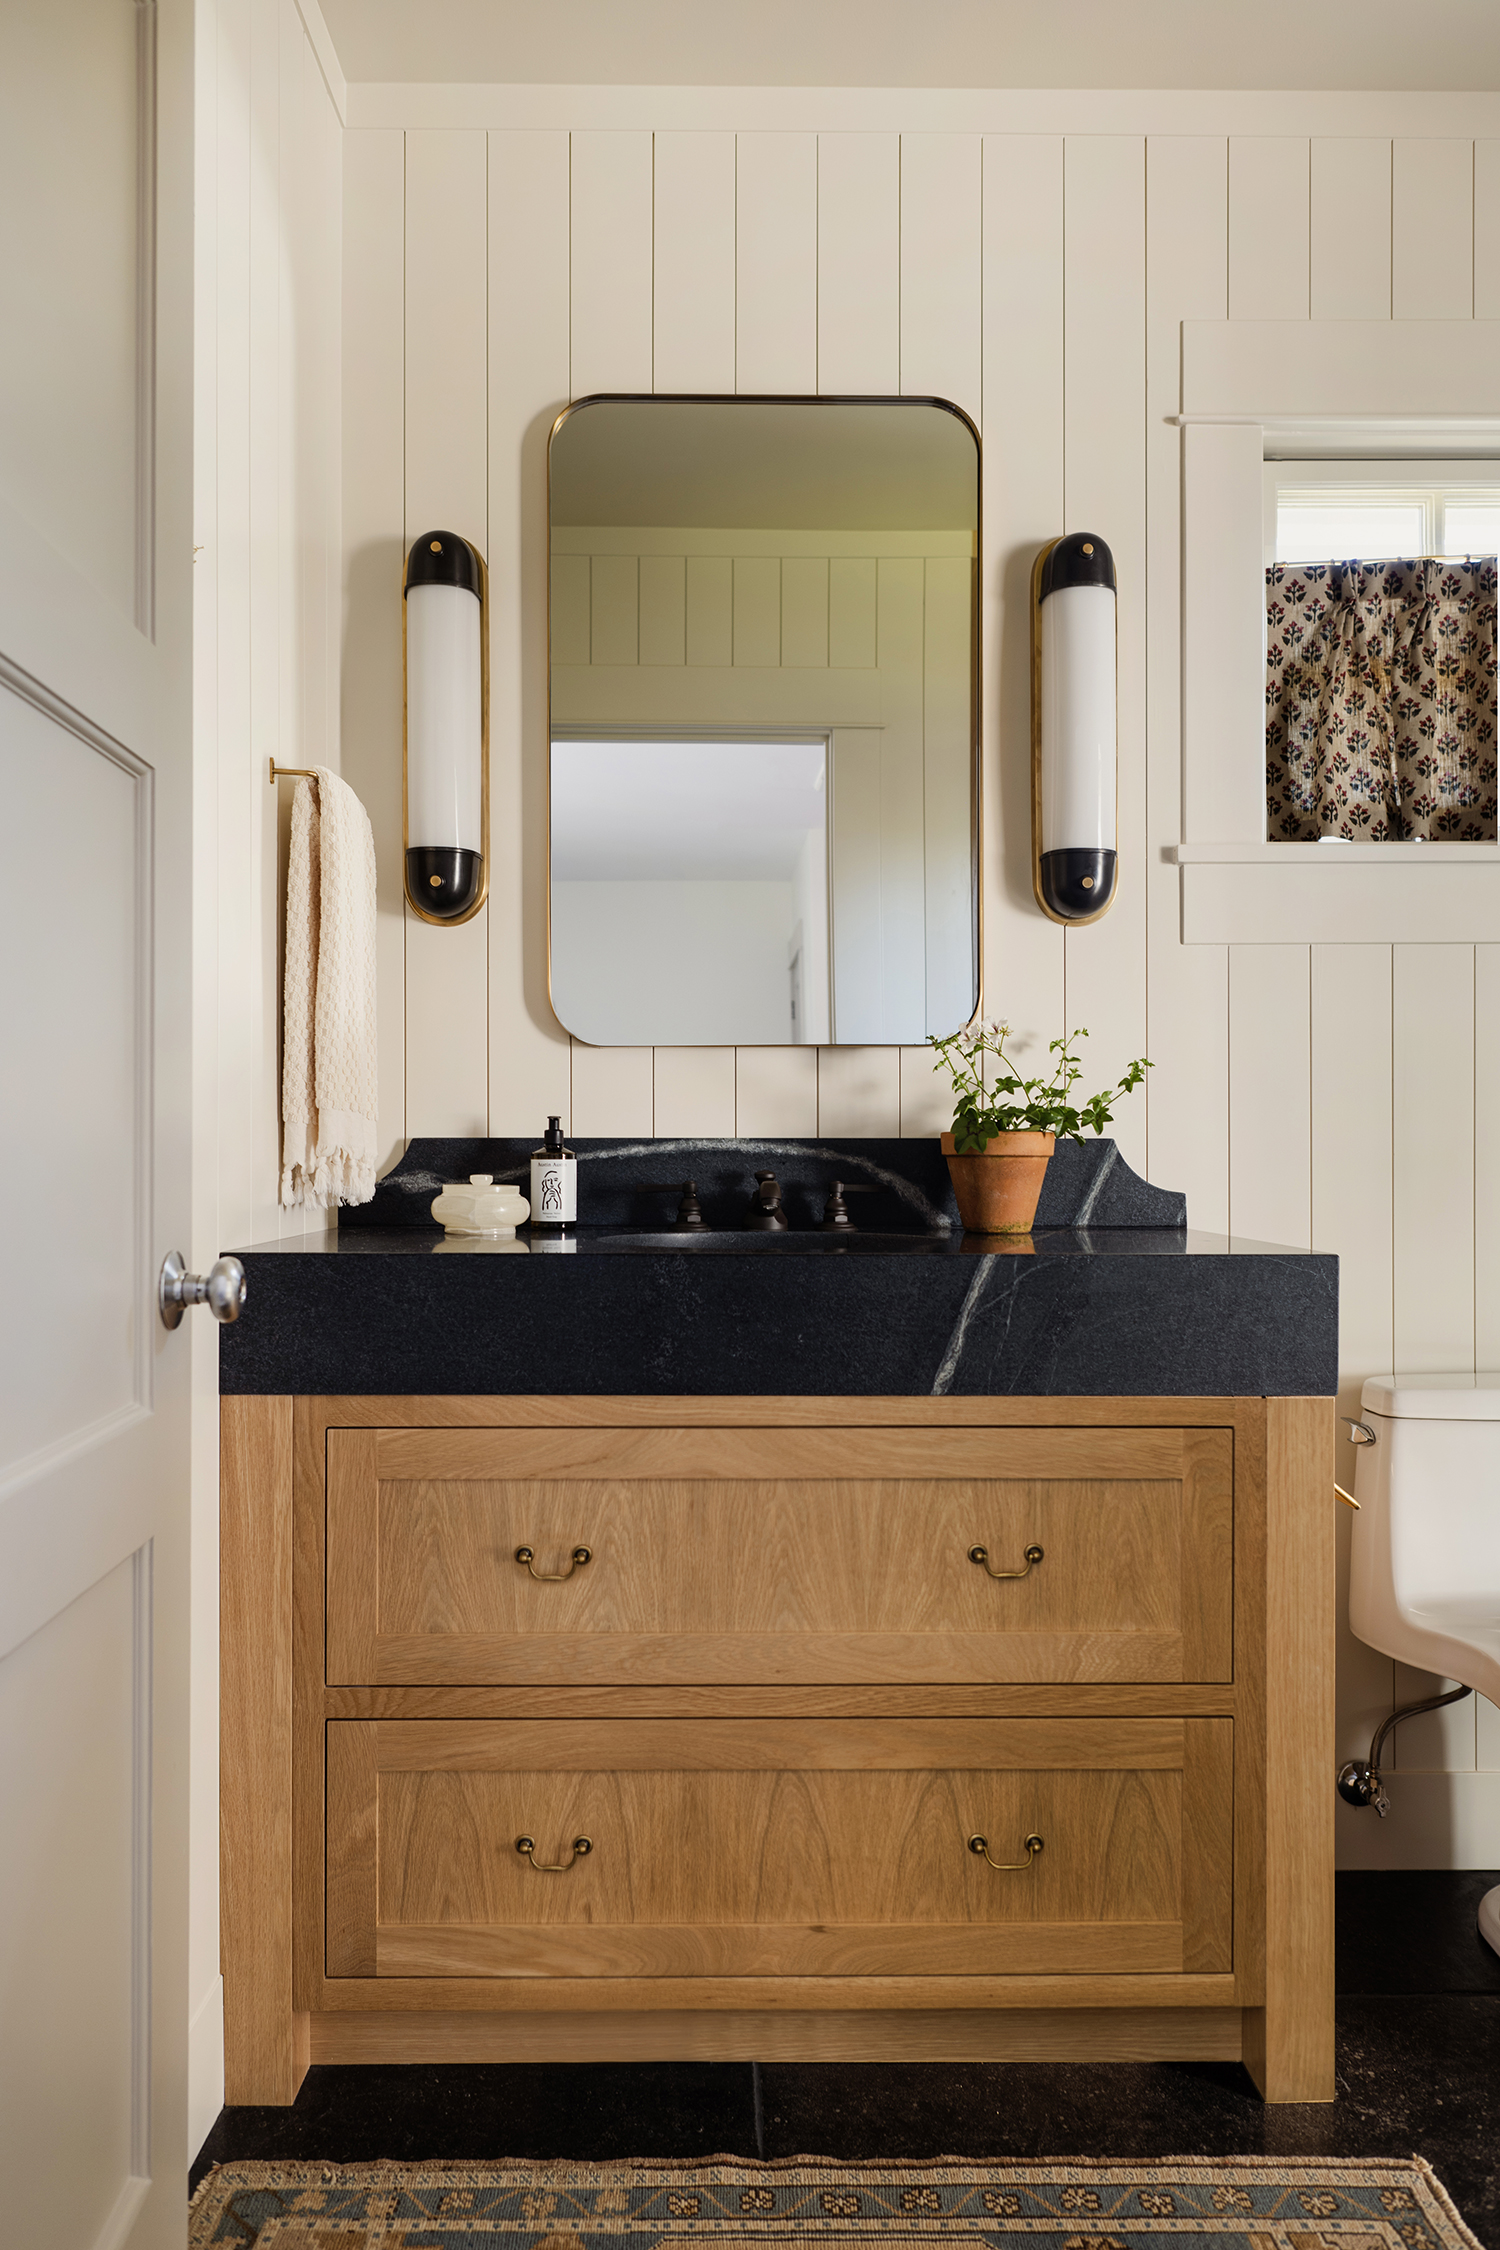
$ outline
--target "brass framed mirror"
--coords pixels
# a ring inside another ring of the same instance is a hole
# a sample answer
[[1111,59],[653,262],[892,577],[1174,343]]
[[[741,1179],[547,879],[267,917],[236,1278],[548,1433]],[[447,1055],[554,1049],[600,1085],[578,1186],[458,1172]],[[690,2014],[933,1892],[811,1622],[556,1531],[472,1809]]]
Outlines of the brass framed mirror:
[[557,419],[549,445],[549,955],[552,1007],[578,1038],[597,1045],[917,1044],[967,1023],[978,1005],[981,450],[972,422],[942,399],[595,397],[576,402]]

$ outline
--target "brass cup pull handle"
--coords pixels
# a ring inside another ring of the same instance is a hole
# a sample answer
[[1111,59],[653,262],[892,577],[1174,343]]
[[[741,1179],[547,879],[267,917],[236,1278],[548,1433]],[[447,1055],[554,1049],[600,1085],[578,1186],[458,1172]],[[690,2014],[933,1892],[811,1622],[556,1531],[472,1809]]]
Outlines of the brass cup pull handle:
[[1024,1840],[1025,1860],[1017,1863],[1006,1863],[995,1861],[989,1851],[987,1839],[982,1835],[973,1835],[967,1840],[970,1852],[985,1859],[988,1865],[999,1871],[1023,1871],[1033,1866],[1036,1858],[1044,1848],[1044,1841],[1041,1836],[1033,1833]]
[[987,1548],[977,1543],[968,1550],[968,1558],[971,1562],[981,1566],[992,1579],[1020,1580],[1028,1576],[1033,1568],[1044,1560],[1044,1549],[1038,1544],[1028,1545],[1024,1551],[1025,1567],[1019,1570],[998,1570],[991,1565]]
[[591,1839],[586,1836],[577,1837],[572,1842],[569,1858],[564,1862],[555,1864],[539,1862],[534,1857],[536,1847],[533,1837],[522,1835],[515,1839],[516,1852],[527,1859],[536,1871],[550,1873],[567,1873],[577,1859],[587,1856],[593,1849]]
[[572,1576],[575,1568],[587,1565],[592,1560],[591,1551],[587,1546],[577,1546],[572,1550],[568,1566],[564,1571],[557,1573],[542,1572],[535,1568],[533,1548],[524,1544],[515,1550],[514,1557],[516,1563],[525,1566],[532,1578],[539,1582],[556,1583],[564,1582]]

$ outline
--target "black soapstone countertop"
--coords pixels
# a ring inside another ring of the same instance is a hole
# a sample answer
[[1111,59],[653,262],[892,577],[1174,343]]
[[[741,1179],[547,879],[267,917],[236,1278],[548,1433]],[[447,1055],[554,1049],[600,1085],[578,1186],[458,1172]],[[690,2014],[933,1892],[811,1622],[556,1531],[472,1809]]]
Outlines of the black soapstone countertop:
[[[1188,1230],[1184,1199],[1138,1179],[1110,1140],[1057,1143],[1033,1234],[1022,1238],[963,1235],[937,1142],[845,1139],[816,1141],[578,1141],[580,1226],[563,1237],[524,1228],[513,1243],[446,1237],[429,1216],[441,1184],[481,1172],[526,1183],[530,1146],[513,1141],[415,1140],[369,1205],[341,1211],[339,1231],[235,1249],[247,1266],[247,1302],[238,1321],[220,1332],[223,1393],[927,1396],[936,1395],[1328,1395],[1337,1373],[1337,1258]],[[775,1170],[793,1231],[773,1236],[739,1231],[756,1170]],[[669,1235],[677,1183],[694,1178],[710,1232],[683,1247]],[[816,1232],[829,1180],[871,1188],[849,1201],[853,1233]]]

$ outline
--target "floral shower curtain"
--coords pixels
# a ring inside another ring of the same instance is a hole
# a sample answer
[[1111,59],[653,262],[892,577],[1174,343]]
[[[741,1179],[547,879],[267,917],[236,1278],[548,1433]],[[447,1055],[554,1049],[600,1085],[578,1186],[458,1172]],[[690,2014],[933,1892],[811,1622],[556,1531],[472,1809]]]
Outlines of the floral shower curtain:
[[1327,836],[1361,840],[1495,840],[1497,835],[1496,635],[1497,564],[1491,557],[1460,562],[1434,559],[1271,565],[1267,570],[1267,834],[1272,841],[1301,841]]

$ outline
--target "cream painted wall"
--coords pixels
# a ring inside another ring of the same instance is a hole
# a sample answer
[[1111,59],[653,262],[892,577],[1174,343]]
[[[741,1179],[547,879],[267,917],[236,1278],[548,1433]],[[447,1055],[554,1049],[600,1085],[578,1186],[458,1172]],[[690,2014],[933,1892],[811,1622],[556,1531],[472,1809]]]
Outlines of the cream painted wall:
[[[942,1107],[922,1050],[604,1050],[569,1044],[545,1003],[545,443],[552,416],[571,397],[600,389],[930,392],[956,399],[985,435],[985,1004],[1020,1026],[1033,1054],[1066,1026],[1088,1026],[1090,1076],[1103,1079],[1146,1050],[1157,1067],[1119,1123],[1129,1161],[1187,1196],[1195,1225],[1336,1251],[1342,1257],[1344,1403],[1369,1370],[1500,1365],[1500,1204],[1495,1041],[1500,947],[1471,945],[1182,947],[1176,871],[1162,851],[1181,837],[1179,322],[1188,317],[1471,319],[1500,307],[1500,103],[1493,97],[1042,95],[391,85],[352,88],[344,161],[345,771],[372,808],[381,851],[382,1143],[389,1160],[412,1134],[533,1132],[553,1109],[578,1133],[930,1133]],[[399,564],[403,541],[431,521],[464,531],[486,549],[491,569],[494,869],[488,909],[456,932],[407,922],[400,907]],[[1030,891],[1026,584],[1037,545],[1082,526],[1109,538],[1120,568],[1120,898],[1102,926],[1064,933],[1037,913]],[[1403,1729],[1392,1818],[1339,1817],[1345,1864],[1500,1863],[1500,1713],[1471,1705]],[[1361,1750],[1392,1697],[1424,1688],[1340,1632],[1340,1753]]]
[[[196,11],[195,798],[194,1224],[189,1263],[200,1271],[221,1249],[324,1228],[324,1213],[278,1210],[280,905],[292,784],[269,785],[267,763],[340,766],[339,740],[339,305],[342,83],[318,15],[287,0],[200,0]],[[189,2137],[196,2152],[222,2105],[222,2000],[218,1962],[218,1412],[216,1332],[207,1320],[189,1323],[194,1373],[192,1625],[193,1663]]]

